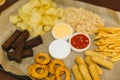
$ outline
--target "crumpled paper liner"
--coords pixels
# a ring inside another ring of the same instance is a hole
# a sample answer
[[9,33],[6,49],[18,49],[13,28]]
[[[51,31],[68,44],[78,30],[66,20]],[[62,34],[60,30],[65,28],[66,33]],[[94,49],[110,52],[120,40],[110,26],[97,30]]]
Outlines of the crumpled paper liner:
[[[28,1],[26,0],[19,0],[18,2],[9,8],[7,9],[3,12],[2,13],[0,17],[0,62],[6,71],[9,71],[15,74],[22,75],[28,75],[27,72],[27,67],[34,62],[34,58],[32,57],[27,58],[23,59],[21,63],[17,63],[14,61],[10,61],[7,59],[6,52],[3,51],[1,47],[1,46],[4,42],[16,29],[16,27],[9,22],[9,17],[11,14],[15,14],[17,13],[17,9],[25,3]],[[70,6],[75,7],[81,7],[91,11],[97,14],[102,18],[105,20],[105,26],[118,27],[120,27],[120,13],[112,10],[101,7],[96,6],[81,2],[77,1],[69,0],[53,0],[57,2],[60,7],[66,7]],[[119,78],[120,72],[120,66],[119,68],[120,61],[114,63],[114,68],[112,70],[108,70],[103,68],[104,70],[104,72],[102,76],[101,77],[102,80],[120,80],[120,76]],[[48,49],[50,43],[54,40],[51,34],[51,32],[49,32],[44,35],[42,35],[43,43],[43,44],[39,46],[34,48],[34,54],[36,54],[40,52],[44,52],[48,53],[49,52]],[[75,56],[80,55],[84,55],[80,53],[76,53],[72,51],[71,52],[71,53],[64,61],[66,65],[69,69],[71,73],[71,80],[74,80],[74,78],[71,71],[71,66],[76,63],[74,61]],[[88,48],[93,50],[95,47],[95,45],[93,44]],[[91,36],[92,42],[94,37],[92,34]]]

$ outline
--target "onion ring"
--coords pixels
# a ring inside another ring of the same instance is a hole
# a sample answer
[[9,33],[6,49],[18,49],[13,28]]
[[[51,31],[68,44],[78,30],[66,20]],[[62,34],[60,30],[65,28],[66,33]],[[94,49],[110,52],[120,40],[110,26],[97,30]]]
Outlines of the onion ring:
[[53,59],[49,65],[49,68],[48,69],[51,74],[55,74],[56,67],[57,68],[61,67],[59,66],[65,67],[65,65],[63,61],[56,59],[54,59],[54,61]]
[[35,64],[36,63],[32,64],[29,66],[28,65],[28,69],[27,72],[28,70],[28,75],[30,75],[31,77],[32,73],[31,70]]
[[44,79],[47,80],[55,80],[55,75],[51,75],[49,76],[48,76]]
[[[38,79],[42,79],[46,77],[47,77],[47,76],[49,72],[48,73],[48,69],[47,65],[33,64],[29,66],[28,69],[28,74],[34,78]],[[36,70],[41,69],[41,71],[38,71]]]
[[[46,53],[39,53],[35,55],[35,62],[41,64],[48,64],[49,63],[51,59],[49,55]],[[43,58],[43,59],[42,60],[42,58]]]
[[70,73],[68,69],[64,67],[61,67],[57,68],[55,73],[56,77],[56,80],[62,80],[61,77],[61,72],[65,72],[66,78],[65,76],[65,80],[70,80]]

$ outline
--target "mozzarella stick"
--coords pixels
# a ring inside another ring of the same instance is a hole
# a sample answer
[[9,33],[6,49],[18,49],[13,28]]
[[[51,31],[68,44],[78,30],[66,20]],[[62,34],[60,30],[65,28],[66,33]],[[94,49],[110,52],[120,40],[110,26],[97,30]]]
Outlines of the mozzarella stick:
[[95,63],[96,69],[99,75],[102,75],[103,74],[103,70],[96,64]]
[[83,80],[92,80],[92,79],[89,72],[87,67],[84,65],[79,65],[79,69],[81,73],[83,78],[85,79]]
[[91,50],[87,50],[83,53],[86,55],[91,56],[98,56],[104,59],[108,58],[107,57],[106,55],[99,53]]
[[103,59],[97,56],[93,56],[92,59],[92,61],[106,68],[111,69],[113,68],[113,63],[111,61]]
[[72,70],[74,77],[75,80],[83,80],[82,76],[77,65],[76,64],[72,66]]
[[93,80],[100,80],[100,78],[97,71],[96,70],[96,66],[94,64],[90,64],[89,66],[89,70]]
[[89,65],[95,63],[91,60],[91,56],[86,56],[85,58],[85,62]]
[[101,75],[103,72],[103,70],[96,64],[91,60],[91,56],[86,56],[85,58],[85,62],[89,65],[93,64],[97,67],[95,67],[97,72],[99,73],[97,74]]
[[86,65],[86,64],[82,57],[79,55],[80,56],[76,56],[75,61],[78,65]]

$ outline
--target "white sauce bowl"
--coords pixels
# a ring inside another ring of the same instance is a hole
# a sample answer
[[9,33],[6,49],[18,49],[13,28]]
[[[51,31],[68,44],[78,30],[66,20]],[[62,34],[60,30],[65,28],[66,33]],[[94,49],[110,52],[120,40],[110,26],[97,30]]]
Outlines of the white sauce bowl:
[[66,40],[58,39],[59,40],[54,40],[51,44],[50,42],[49,48],[49,52],[52,57],[58,59],[64,59],[69,56],[70,52],[71,52],[71,48],[70,45]]

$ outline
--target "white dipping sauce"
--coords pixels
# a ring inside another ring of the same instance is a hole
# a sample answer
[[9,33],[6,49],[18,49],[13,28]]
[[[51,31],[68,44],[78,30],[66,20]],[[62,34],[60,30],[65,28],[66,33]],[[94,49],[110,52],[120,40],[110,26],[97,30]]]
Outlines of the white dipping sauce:
[[64,59],[69,56],[71,49],[70,45],[67,41],[60,39],[56,40],[54,40],[49,46],[49,52],[52,57],[58,59]]

